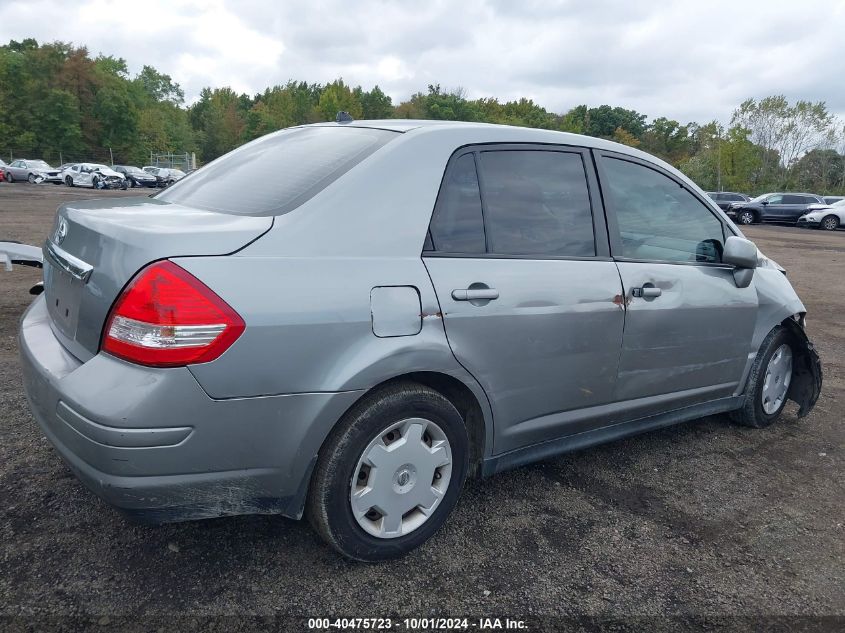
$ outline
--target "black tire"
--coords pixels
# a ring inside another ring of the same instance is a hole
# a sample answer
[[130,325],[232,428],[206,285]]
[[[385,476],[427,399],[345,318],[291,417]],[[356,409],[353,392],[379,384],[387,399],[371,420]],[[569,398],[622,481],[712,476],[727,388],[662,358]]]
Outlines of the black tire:
[[93,178],[92,176],[92,188],[97,189],[100,181],[95,175]]
[[793,362],[793,372],[796,357],[793,337],[783,326],[779,325],[768,334],[762,343],[751,369],[747,383],[745,399],[742,408],[731,413],[731,417],[736,423],[755,428],[766,428],[775,422],[781,415],[787,400],[785,396],[777,410],[771,413],[766,413],[763,408],[762,390],[766,371],[770,360],[781,345],[786,344],[791,347]]
[[71,176],[66,176],[65,180],[65,184],[69,187],[73,187],[75,186],[73,182],[73,180]]
[[834,215],[830,215],[823,217],[819,224],[819,228],[826,230],[832,231],[836,230],[839,226],[839,218]]
[[129,181],[129,187],[134,188],[138,185],[137,184],[135,180],[130,178]]
[[[319,535],[331,546],[346,557],[363,562],[374,562],[400,557],[423,544],[442,526],[455,506],[464,484],[469,466],[469,444],[466,427],[462,418],[451,402],[438,392],[417,383],[406,382],[395,384],[366,397],[346,413],[327,439],[321,449],[311,482],[306,507],[308,519]],[[448,487],[441,501],[426,521],[406,535],[393,538],[379,538],[368,533],[359,525],[353,514],[350,501],[351,481],[359,460],[369,443],[391,424],[410,417],[422,417],[435,423],[445,432],[452,454],[452,472]]]
[[129,185],[126,183],[125,179],[121,185],[121,189],[123,190],[127,190]]
[[35,184],[36,182],[36,178],[34,174],[30,173],[27,179],[30,184]]
[[757,222],[757,216],[753,211],[745,209],[741,209],[737,214],[737,223],[741,225],[748,225],[753,224]]
[[11,172],[6,172],[5,174],[5,178],[8,183],[12,183],[14,180],[13,176],[12,176]]

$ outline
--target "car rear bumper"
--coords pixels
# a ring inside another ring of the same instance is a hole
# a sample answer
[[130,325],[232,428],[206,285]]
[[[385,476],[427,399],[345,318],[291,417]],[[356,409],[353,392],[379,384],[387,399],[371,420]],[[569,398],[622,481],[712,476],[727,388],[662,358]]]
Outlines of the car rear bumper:
[[61,345],[52,332],[43,294],[36,299],[22,318],[19,340],[25,390],[32,412],[43,432],[78,478],[105,501],[140,519],[157,522],[253,513],[277,513],[299,519],[316,454],[332,426],[362,392],[298,394],[223,400],[210,399],[186,368],[153,369],[136,366],[101,353],[83,364]]

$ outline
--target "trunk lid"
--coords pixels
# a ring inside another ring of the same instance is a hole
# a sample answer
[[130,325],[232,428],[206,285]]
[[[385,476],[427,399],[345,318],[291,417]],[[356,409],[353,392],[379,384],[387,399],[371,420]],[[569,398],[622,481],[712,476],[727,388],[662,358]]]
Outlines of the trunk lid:
[[145,197],[134,198],[104,199],[66,203],[59,208],[53,228],[44,247],[44,293],[54,332],[67,349],[81,360],[86,361],[97,353],[104,324],[111,306],[123,288],[141,268],[153,261],[172,257],[222,255],[230,254],[242,248],[269,230],[273,223],[273,217],[237,216],[195,209]]

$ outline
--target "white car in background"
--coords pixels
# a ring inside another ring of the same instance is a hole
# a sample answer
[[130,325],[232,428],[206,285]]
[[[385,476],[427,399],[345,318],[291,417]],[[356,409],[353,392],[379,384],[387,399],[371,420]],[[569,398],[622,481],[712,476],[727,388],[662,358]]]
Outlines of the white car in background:
[[835,230],[840,227],[845,225],[845,198],[830,205],[810,205],[806,213],[798,219],[797,224],[799,227],[820,228],[826,230]]
[[155,176],[157,180],[157,186],[164,187],[168,186],[179,180],[185,176],[185,172],[178,169],[152,166],[144,166],[142,170]]
[[127,183],[123,175],[102,164],[86,163],[78,163],[72,165],[63,171],[61,175],[63,183],[71,187],[78,186],[105,189],[127,189]]

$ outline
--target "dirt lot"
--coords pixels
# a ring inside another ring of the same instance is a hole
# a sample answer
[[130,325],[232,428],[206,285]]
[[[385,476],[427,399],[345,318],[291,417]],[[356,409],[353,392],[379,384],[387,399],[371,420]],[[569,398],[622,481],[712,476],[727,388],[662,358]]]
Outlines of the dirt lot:
[[[350,564],[322,544],[306,523],[272,517],[240,517],[154,527],[133,525],[85,490],[68,471],[38,429],[27,408],[18,369],[16,326],[30,298],[26,291],[40,276],[37,270],[0,271],[0,615],[30,617],[87,615],[106,628],[124,616],[228,615],[395,616],[544,616],[622,618],[668,615],[701,617],[797,615],[845,617],[845,463],[843,459],[845,388],[845,234],[766,226],[747,230],[764,252],[784,266],[807,306],[810,332],[824,361],[825,385],[812,415],[798,422],[793,405],[781,423],[765,431],[740,428],[719,416],[603,446],[469,484],[454,516],[430,544],[403,560],[383,565]],[[47,185],[0,185],[0,238],[39,244],[45,239],[58,203],[78,197],[123,196],[132,192],[90,192]],[[822,628],[842,626],[843,620],[809,620]],[[227,628],[250,627],[250,620],[228,620]]]

